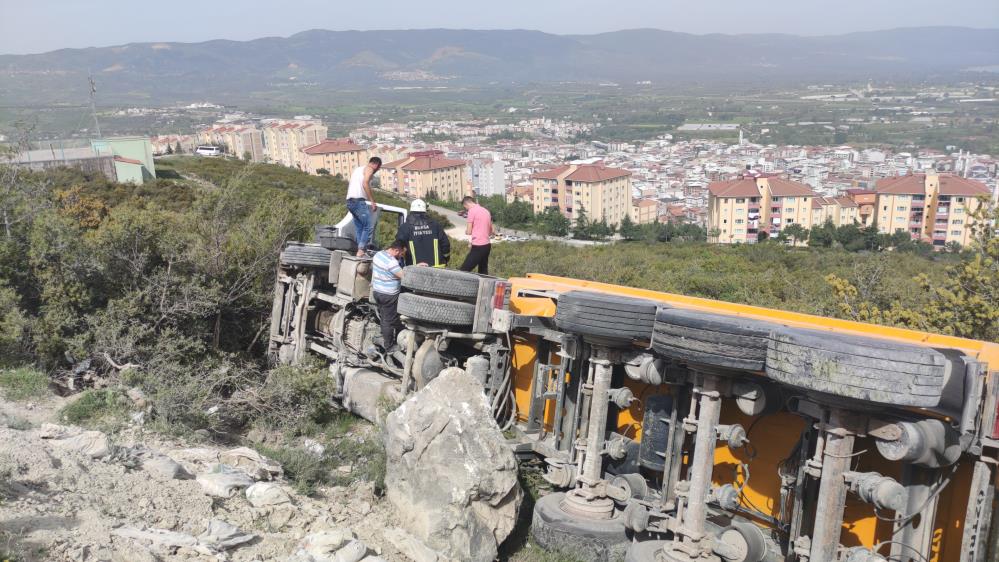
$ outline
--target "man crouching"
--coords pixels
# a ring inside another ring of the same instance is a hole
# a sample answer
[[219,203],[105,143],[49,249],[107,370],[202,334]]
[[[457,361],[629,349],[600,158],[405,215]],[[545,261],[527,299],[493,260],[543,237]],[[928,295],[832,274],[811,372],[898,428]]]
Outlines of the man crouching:
[[378,310],[382,340],[382,344],[388,354],[397,351],[396,338],[403,328],[397,309],[403,271],[402,261],[406,254],[406,244],[400,240],[395,240],[389,247],[375,254],[372,261],[373,268],[372,275],[373,298]]

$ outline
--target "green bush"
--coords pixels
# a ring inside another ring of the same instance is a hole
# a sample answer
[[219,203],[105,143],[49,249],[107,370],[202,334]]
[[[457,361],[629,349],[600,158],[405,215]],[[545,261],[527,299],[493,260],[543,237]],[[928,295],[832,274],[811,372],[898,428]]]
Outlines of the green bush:
[[61,409],[60,414],[60,419],[70,424],[90,426],[104,426],[118,423],[126,417],[129,409],[129,399],[116,389],[89,389],[80,394],[74,401]]
[[30,367],[21,367],[16,369],[0,371],[0,391],[6,399],[17,401],[38,398],[48,394],[49,377],[45,373]]

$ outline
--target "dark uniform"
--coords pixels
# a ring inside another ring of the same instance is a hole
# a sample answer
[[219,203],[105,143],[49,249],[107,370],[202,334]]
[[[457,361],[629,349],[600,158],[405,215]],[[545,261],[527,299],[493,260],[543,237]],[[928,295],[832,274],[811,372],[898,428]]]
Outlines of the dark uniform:
[[395,238],[407,243],[406,265],[425,263],[430,266],[443,268],[448,264],[450,257],[450,241],[441,225],[422,212],[409,213],[406,223],[402,224]]

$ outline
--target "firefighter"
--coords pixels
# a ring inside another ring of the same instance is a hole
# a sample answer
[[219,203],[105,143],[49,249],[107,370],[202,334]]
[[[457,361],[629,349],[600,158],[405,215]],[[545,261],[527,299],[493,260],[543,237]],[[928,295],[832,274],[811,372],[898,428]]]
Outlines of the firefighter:
[[406,243],[408,251],[406,255],[406,265],[429,266],[443,268],[448,264],[450,257],[450,243],[447,235],[439,223],[428,216],[426,203],[421,199],[415,199],[410,206],[410,212],[406,221],[399,229],[396,238]]

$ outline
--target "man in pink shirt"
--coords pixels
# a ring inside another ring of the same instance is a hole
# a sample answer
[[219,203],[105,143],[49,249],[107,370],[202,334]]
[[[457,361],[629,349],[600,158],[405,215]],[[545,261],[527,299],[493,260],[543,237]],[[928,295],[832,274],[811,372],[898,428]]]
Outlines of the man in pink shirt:
[[490,213],[487,209],[477,204],[471,196],[463,197],[462,203],[467,212],[467,221],[466,234],[471,235],[471,249],[460,269],[464,271],[471,271],[477,267],[480,274],[488,275],[488,260],[491,248],[490,237],[495,234],[495,230]]

